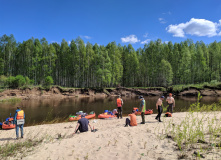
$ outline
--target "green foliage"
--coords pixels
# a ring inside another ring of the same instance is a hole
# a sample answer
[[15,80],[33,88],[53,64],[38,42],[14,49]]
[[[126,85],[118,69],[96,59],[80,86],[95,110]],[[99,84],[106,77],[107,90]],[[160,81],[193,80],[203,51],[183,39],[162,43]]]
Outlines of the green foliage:
[[[221,43],[214,42],[207,45],[201,41],[194,43],[189,39],[179,43],[174,43],[170,42],[167,44],[158,39],[147,44],[143,48],[139,48],[135,51],[131,44],[123,46],[114,42],[109,43],[105,46],[96,44],[86,43],[79,37],[75,40],[71,40],[70,45],[64,38],[61,43],[54,43],[50,44],[45,38],[39,39],[32,38],[21,43],[17,43],[13,35],[4,35],[0,37],[0,74],[8,77],[18,75],[22,75],[30,79],[25,78],[26,85],[31,84],[38,85],[43,84],[47,76],[51,76],[54,80],[54,84],[59,86],[80,88],[91,87],[114,87],[118,86],[131,87],[167,87],[170,85],[175,85],[200,84],[205,82],[212,83],[221,81]],[[10,79],[7,85],[11,88],[22,85],[19,80],[19,84],[13,84]]]
[[44,84],[45,87],[50,87],[54,82],[52,77],[51,76],[47,76],[45,79]]

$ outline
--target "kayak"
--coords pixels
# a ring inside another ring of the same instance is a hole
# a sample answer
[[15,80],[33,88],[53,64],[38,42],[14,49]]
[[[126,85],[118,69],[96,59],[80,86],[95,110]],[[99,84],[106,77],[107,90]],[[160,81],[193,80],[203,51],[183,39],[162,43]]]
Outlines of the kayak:
[[99,119],[112,118],[116,117],[116,115],[108,114],[99,114],[98,117]]
[[[75,116],[71,116],[73,115],[69,116],[69,121],[79,121],[77,120],[81,119],[81,115]],[[88,119],[95,118],[96,114],[94,113],[92,114],[86,115],[85,118]]]
[[2,125],[2,129],[4,130],[13,129],[17,126],[14,124],[14,119],[12,118],[7,118],[7,121],[3,122]]
[[[153,110],[147,109],[149,110],[146,110],[144,114],[147,115],[153,114]],[[134,108],[136,116],[137,115],[141,115],[141,112],[138,111],[138,108]]]

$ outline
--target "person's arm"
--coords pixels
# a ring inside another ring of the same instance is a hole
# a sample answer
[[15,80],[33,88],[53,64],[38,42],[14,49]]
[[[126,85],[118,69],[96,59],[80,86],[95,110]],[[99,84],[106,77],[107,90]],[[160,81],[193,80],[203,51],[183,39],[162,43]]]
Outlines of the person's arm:
[[78,122],[75,130],[73,134],[75,134],[79,126],[79,124]]
[[123,107],[123,100],[121,98],[122,105]]
[[156,107],[157,110],[158,108],[158,104],[159,100],[157,100]]
[[15,112],[14,119],[15,122],[17,117],[17,112]]
[[88,123],[89,128],[90,126],[90,128],[92,132],[92,128],[90,124]]

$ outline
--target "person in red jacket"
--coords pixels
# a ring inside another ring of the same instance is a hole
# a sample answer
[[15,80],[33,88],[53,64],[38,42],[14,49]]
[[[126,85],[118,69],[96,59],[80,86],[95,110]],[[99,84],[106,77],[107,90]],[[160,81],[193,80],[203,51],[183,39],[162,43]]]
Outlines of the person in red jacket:
[[117,114],[118,120],[120,116],[122,119],[122,113],[123,99],[122,101],[120,94],[117,99],[117,103],[118,115]]

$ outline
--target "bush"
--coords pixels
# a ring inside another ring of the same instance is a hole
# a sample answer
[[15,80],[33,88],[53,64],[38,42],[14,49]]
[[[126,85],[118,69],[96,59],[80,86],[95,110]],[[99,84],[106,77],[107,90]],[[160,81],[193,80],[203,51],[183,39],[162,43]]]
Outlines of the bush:
[[15,78],[15,82],[16,88],[18,88],[26,84],[26,79],[21,75],[17,75]]
[[18,88],[23,86],[24,84],[25,86],[26,81],[24,77],[21,75],[17,75],[16,77],[12,76],[8,77],[6,81],[6,86],[7,84],[9,88]]
[[3,87],[4,87],[5,84],[7,80],[7,77],[3,75],[1,75],[0,78],[0,86]]
[[52,77],[51,76],[47,76],[45,79],[44,86],[48,88],[50,88],[50,87],[54,82]]
[[13,76],[9,76],[6,81],[5,85],[6,85],[10,88],[15,88],[15,77]]

